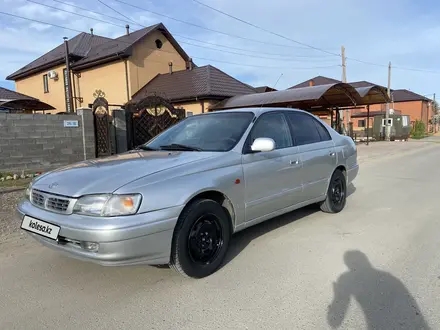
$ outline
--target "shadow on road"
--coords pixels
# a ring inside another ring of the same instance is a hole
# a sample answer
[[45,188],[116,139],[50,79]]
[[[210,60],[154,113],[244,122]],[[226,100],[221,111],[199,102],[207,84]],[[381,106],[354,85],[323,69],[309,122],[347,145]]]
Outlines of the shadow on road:
[[[239,232],[232,237],[226,256],[221,267],[223,267],[237,256],[255,239],[281,227],[285,226],[298,220],[320,211],[319,205],[313,204],[308,206],[263,222]],[[356,189],[352,182],[347,188],[347,198],[357,190]]]
[[416,302],[402,282],[391,274],[374,268],[365,254],[359,251],[347,251],[344,255],[344,261],[349,270],[342,274],[337,281],[333,283],[334,297],[333,301],[329,306],[327,316],[327,321],[332,328],[338,328],[344,320],[351,298],[352,297],[356,300],[363,311],[369,329],[430,329],[424,318]]

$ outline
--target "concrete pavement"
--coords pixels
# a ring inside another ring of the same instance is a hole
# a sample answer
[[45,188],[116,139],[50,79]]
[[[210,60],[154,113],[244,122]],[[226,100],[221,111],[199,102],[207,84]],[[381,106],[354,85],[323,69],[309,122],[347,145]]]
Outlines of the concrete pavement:
[[351,187],[346,209],[338,215],[325,214],[312,208],[303,209],[258,225],[236,235],[224,266],[216,274],[201,280],[184,279],[171,270],[150,267],[106,268],[66,258],[29,240],[14,241],[0,245],[0,329],[76,329],[291,329],[329,329],[333,327],[343,329],[417,329],[429,324],[433,329],[440,328],[440,270],[438,205],[440,177],[440,144],[432,143],[426,146],[380,158],[364,158],[359,176]]

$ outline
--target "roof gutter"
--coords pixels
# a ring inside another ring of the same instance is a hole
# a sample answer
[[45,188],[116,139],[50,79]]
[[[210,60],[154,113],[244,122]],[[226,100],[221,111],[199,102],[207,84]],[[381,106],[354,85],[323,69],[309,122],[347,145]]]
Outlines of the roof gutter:
[[122,53],[118,53],[93,61],[82,64],[81,63],[73,64],[72,65],[72,70],[75,71],[79,71],[92,67],[102,64],[108,63],[114,61],[123,59],[129,57],[129,55],[124,52]]
[[50,62],[43,65],[18,74],[12,74],[6,77],[6,80],[17,80],[23,78],[25,78],[33,74],[41,72],[47,69],[49,69],[56,65],[60,65],[65,63],[65,56],[61,58]]

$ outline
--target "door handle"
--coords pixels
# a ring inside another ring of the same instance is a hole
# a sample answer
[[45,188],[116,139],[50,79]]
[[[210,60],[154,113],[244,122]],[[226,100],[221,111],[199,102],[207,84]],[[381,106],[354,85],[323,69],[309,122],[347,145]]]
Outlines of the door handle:
[[328,154],[332,157],[336,156],[335,155],[335,152],[331,152]]
[[299,161],[297,160],[290,160],[290,165],[298,165],[299,163]]

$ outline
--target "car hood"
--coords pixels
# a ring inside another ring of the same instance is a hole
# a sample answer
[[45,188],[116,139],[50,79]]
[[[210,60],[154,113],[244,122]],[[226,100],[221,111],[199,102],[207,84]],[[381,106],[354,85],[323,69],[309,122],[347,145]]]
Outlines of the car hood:
[[35,189],[66,196],[77,197],[88,194],[111,193],[123,186],[133,181],[146,176],[176,167],[204,160],[210,158],[221,156],[221,153],[207,152],[141,151],[136,151],[99,159],[89,160],[66,166],[50,172],[43,175],[34,182],[33,187]]

